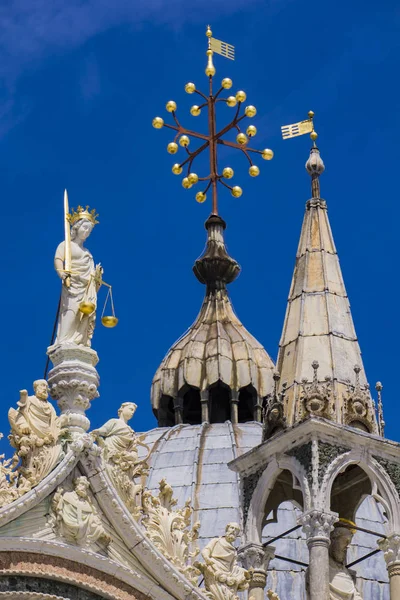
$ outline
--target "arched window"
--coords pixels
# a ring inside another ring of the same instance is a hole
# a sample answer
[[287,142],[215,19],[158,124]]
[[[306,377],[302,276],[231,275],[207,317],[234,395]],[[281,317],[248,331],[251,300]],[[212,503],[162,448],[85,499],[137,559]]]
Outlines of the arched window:
[[219,382],[210,389],[209,399],[210,409],[210,423],[222,423],[230,419],[230,391],[228,387],[221,382]]
[[160,400],[158,411],[154,411],[157,419],[159,427],[171,427],[175,425],[175,417],[173,401],[171,397],[163,395]]
[[256,391],[253,386],[249,385],[239,391],[238,416],[238,422],[243,423],[255,420],[255,407],[257,400],[257,395]]
[[189,387],[183,396],[183,423],[193,425],[201,423],[201,413],[200,390],[190,387]]

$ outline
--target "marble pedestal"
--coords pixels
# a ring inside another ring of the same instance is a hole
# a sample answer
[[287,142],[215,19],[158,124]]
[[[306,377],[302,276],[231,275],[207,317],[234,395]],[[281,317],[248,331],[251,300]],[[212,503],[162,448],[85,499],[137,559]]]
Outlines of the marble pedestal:
[[85,413],[90,407],[90,402],[99,395],[97,390],[99,383],[99,377],[95,367],[98,362],[98,354],[91,348],[72,344],[66,345],[61,345],[50,346],[47,353],[53,365],[48,376],[48,380],[51,397],[56,400],[61,413],[62,426],[67,428],[73,437],[84,433],[90,428],[90,422]]

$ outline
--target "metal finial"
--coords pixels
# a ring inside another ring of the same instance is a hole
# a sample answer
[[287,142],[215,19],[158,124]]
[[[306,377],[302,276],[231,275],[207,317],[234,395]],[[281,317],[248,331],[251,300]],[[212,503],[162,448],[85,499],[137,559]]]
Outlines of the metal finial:
[[[234,176],[233,168],[224,167],[220,173],[217,166],[217,151],[219,144],[240,150],[245,156],[249,163],[249,173],[252,178],[258,176],[260,169],[252,162],[251,153],[260,154],[263,159],[271,160],[275,154],[269,149],[259,150],[249,147],[249,141],[257,132],[256,126],[250,125],[243,132],[241,128],[243,118],[253,118],[257,112],[256,108],[251,105],[245,107],[244,114],[240,115],[242,105],[246,100],[246,92],[239,90],[236,94],[224,98],[221,94],[232,87],[232,79],[224,78],[217,93],[213,93],[213,78],[215,70],[212,60],[213,54],[216,53],[233,60],[234,56],[234,47],[212,37],[212,32],[209,25],[206,32],[208,40],[208,47],[207,51],[208,61],[206,73],[209,78],[209,91],[208,96],[196,88],[195,84],[191,82],[186,84],[185,91],[190,94],[197,93],[203,100],[200,105],[193,105],[190,110],[192,116],[199,116],[203,108],[208,112],[208,130],[206,134],[184,128],[179,122],[176,114],[177,108],[176,102],[170,100],[165,107],[172,116],[175,124],[171,125],[164,122],[163,118],[159,117],[153,118],[153,127],[159,129],[166,127],[176,132],[174,139],[168,144],[167,149],[170,154],[176,154],[179,149],[179,145],[184,148],[187,154],[187,159],[173,165],[172,172],[177,175],[181,174],[185,166],[188,172],[182,181],[183,188],[188,189],[200,182],[204,182],[205,188],[196,194],[196,200],[200,203],[205,202],[207,192],[211,187],[212,193],[212,214],[218,215],[217,183],[219,183],[231,191],[232,197],[239,198],[242,194],[242,188],[237,185],[231,186],[225,182]],[[216,130],[216,102],[223,102],[229,107],[237,107],[235,115],[231,122],[220,130]],[[201,178],[192,169],[194,159],[207,149],[209,153],[210,173]],[[236,130],[236,142],[225,140],[223,136],[232,130]],[[197,149],[189,150],[191,137],[198,140],[202,143]]]

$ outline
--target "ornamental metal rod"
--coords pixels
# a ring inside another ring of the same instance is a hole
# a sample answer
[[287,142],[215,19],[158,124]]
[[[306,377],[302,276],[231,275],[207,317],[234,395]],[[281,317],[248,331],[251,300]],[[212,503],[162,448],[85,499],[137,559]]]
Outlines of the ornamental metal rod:
[[281,560],[282,560],[296,564],[301,566],[308,567],[309,565],[310,564],[306,563],[290,558],[279,555],[275,555],[274,558]]
[[292,528],[273,538],[267,542],[263,544],[263,547],[266,547],[271,544],[275,541],[280,539],[293,532],[299,529],[303,525],[298,525]]
[[382,551],[379,549],[377,549],[352,562],[346,565],[346,568],[350,568],[355,565],[373,556]]
[[[212,214],[218,215],[218,183],[222,184],[229,189],[234,197],[239,198],[242,194],[242,188],[236,185],[232,186],[227,185],[222,179],[231,179],[234,175],[233,168],[225,167],[220,174],[218,170],[218,144],[241,150],[249,162],[249,175],[255,177],[259,175],[260,169],[253,163],[249,153],[258,153],[266,160],[270,160],[274,157],[271,149],[258,150],[248,147],[249,138],[254,137],[258,131],[254,125],[247,126],[246,133],[241,131],[240,124],[246,117],[251,118],[255,116],[257,112],[256,108],[251,105],[245,107],[244,114],[240,115],[241,106],[246,99],[245,91],[238,91],[235,96],[224,98],[219,95],[225,90],[229,90],[232,86],[232,79],[224,78],[217,92],[213,93],[213,78],[216,72],[213,62],[213,54],[216,52],[228,58],[233,58],[233,46],[214,40],[209,26],[206,35],[208,39],[207,56],[207,66],[205,70],[209,84],[208,96],[196,88],[194,83],[187,83],[184,90],[190,94],[197,93],[205,102],[199,105],[193,105],[190,110],[192,116],[198,116],[203,108],[207,108],[207,134],[202,133],[183,127],[178,119],[176,114],[177,106],[176,102],[171,100],[166,104],[166,109],[172,115],[175,125],[165,123],[161,117],[153,118],[153,127],[160,129],[165,127],[176,132],[175,138],[168,144],[167,149],[170,154],[176,154],[179,149],[178,142],[187,152],[189,156],[183,161],[173,165],[172,172],[177,175],[182,174],[182,168],[187,165],[187,175],[182,179],[182,184],[185,189],[189,189],[200,181],[209,181],[207,187],[196,194],[196,199],[200,204],[206,200],[206,193],[211,187],[212,197]],[[217,102],[224,102],[229,107],[237,107],[233,119],[217,132],[217,123],[216,106]],[[209,155],[209,173],[205,176],[200,176],[191,171],[194,159],[208,149]],[[193,152],[188,151],[191,136],[196,139],[205,140],[203,144]],[[232,129],[237,129],[236,143],[230,142],[221,138]],[[229,53],[225,50],[229,47]]]
[[367,529],[359,527],[356,525],[346,523],[342,521],[341,520],[340,525],[341,527],[345,527],[346,528],[364,532],[375,536],[381,538],[385,539],[388,537],[384,535],[384,534]]

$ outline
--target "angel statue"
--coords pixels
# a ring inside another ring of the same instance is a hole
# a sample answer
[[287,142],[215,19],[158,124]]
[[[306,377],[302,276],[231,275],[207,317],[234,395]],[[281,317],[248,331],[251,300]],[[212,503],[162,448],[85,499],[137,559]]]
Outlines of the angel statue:
[[100,264],[95,266],[92,255],[88,249],[83,246],[98,221],[96,211],[80,206],[69,214],[67,193],[65,192],[64,200],[65,220],[65,239],[57,248],[54,261],[56,271],[62,281],[62,289],[57,332],[55,344],[75,344],[85,346],[90,346],[93,335],[96,317],[97,293],[102,283],[102,276],[103,270]]

